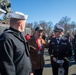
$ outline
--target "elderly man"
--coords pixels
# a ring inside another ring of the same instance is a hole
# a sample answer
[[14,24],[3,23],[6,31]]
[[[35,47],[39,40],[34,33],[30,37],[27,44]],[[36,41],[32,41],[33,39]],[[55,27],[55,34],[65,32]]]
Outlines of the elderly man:
[[[49,53],[51,57],[51,61],[53,73],[53,75],[60,75],[57,73],[61,73],[59,71],[59,67],[62,67],[64,70],[64,75],[68,75],[69,59],[71,57],[72,53],[71,46],[67,38],[63,37],[63,31],[64,31],[63,27],[57,24],[56,24],[54,29],[55,37],[56,38],[51,38],[49,49]],[[63,75],[63,74],[62,73],[62,75]]]
[[28,43],[29,41],[30,49],[30,55],[33,67],[32,66],[34,73],[34,75],[42,75],[44,63],[44,57],[43,59],[44,49],[44,45],[46,45],[46,42],[42,39],[43,29],[41,26],[39,26],[35,28],[34,36],[30,39],[29,39]]
[[3,30],[5,31],[1,34],[0,39],[0,65],[1,75],[32,75],[31,71],[32,72],[31,62],[29,56],[29,52],[28,48],[29,49],[26,43],[26,41],[24,37],[22,36],[21,32],[23,32],[25,28],[26,18],[27,20],[27,15],[22,14],[24,13],[18,12],[14,12],[16,13],[11,13],[10,16],[10,25],[9,29]]

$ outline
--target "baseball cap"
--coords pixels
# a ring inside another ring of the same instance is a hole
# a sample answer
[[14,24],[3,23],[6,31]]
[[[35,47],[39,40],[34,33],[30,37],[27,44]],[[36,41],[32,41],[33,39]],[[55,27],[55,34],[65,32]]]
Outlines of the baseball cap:
[[40,26],[39,26],[35,28],[35,31],[43,31],[43,28]]

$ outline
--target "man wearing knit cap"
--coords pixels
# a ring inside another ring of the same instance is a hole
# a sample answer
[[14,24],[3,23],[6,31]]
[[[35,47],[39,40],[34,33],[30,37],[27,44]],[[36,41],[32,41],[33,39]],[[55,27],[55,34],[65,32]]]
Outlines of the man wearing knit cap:
[[[58,24],[56,24],[54,28],[55,38],[51,38],[49,49],[49,53],[51,57],[51,61],[53,74],[54,75],[68,75],[69,59],[71,57],[72,53],[72,51],[70,43],[67,38],[63,37],[64,28]],[[62,69],[62,72],[59,70]],[[63,74],[61,74],[61,73],[62,73]]]
[[1,75],[33,75],[32,71],[32,67],[29,55],[29,50],[27,49],[29,49],[26,43],[26,41],[24,37],[22,35],[23,30],[24,32],[26,20],[27,19],[27,15],[24,14],[20,12],[14,12],[16,13],[12,12],[14,13],[10,13],[9,18],[10,16],[10,25],[9,29],[5,30],[4,31],[0,36],[0,65]]

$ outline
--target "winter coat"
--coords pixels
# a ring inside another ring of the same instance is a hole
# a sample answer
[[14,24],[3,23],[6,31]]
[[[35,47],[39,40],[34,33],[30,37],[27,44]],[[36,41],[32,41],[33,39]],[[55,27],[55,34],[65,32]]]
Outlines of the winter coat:
[[29,51],[25,40],[20,37],[20,32],[12,28],[11,28],[7,30],[3,32],[3,33],[0,37],[0,65],[1,75],[30,75],[31,71],[32,73],[32,69],[31,62],[29,56]]

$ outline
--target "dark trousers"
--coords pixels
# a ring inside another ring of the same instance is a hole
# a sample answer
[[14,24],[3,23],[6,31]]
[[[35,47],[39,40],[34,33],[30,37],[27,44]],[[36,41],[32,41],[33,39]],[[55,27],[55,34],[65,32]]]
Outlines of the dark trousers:
[[42,75],[43,69],[35,69],[34,71],[34,75]]
[[76,50],[74,50],[74,57],[76,63]]
[[[55,62],[51,59],[52,68],[53,74],[54,75],[58,75],[58,68],[61,66],[59,64]],[[65,72],[65,74],[63,75],[68,75],[68,70],[69,64],[66,60],[62,66],[64,68]]]

